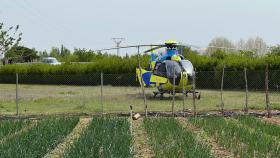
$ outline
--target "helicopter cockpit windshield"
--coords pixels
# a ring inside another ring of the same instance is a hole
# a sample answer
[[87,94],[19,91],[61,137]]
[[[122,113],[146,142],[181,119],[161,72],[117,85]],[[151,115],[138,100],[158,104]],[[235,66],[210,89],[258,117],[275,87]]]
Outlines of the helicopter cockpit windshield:
[[188,60],[182,60],[180,61],[182,66],[187,73],[188,75],[192,75],[194,70],[192,63]]
[[181,75],[181,71],[182,71],[181,67],[178,62],[170,60],[166,60],[168,61],[165,61],[166,66],[167,78],[173,78],[174,74],[176,78],[180,76]]

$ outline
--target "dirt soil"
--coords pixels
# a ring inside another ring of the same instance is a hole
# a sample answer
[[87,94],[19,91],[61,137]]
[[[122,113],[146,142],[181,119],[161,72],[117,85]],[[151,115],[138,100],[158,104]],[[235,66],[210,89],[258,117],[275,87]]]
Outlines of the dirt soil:
[[44,158],[58,158],[60,157],[67,151],[68,147],[72,145],[75,141],[79,139],[82,133],[86,127],[90,124],[91,120],[91,118],[80,118],[79,122],[78,123],[71,133],[67,136],[63,142],[58,145],[55,149],[49,152],[49,153],[44,156]]
[[182,126],[191,130],[197,137],[198,141],[202,143],[210,146],[211,148],[212,153],[217,157],[237,158],[239,157],[238,155],[236,156],[231,152],[223,147],[219,146],[219,145],[215,140],[214,138],[202,136],[204,135],[204,131],[201,129],[194,126],[190,124],[186,121],[186,118],[178,117],[177,119]]
[[272,118],[262,117],[262,120],[270,123],[275,124],[280,126],[280,117],[274,116],[270,117]]
[[151,158],[155,157],[155,155],[151,147],[149,146],[148,141],[147,133],[146,132],[143,125],[143,118],[139,118],[138,120],[133,120],[133,126],[134,142],[134,147],[135,157],[138,158]]

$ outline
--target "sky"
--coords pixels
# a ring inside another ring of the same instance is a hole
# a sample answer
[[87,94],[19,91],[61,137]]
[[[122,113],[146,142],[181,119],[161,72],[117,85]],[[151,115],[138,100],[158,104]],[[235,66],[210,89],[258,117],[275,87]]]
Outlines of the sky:
[[278,0],[0,0],[0,20],[6,27],[20,24],[20,30],[23,34],[22,44],[28,47],[40,50],[50,50],[52,46],[60,47],[62,43],[63,45],[72,50],[76,48],[96,49],[114,47],[113,37],[122,37],[126,39],[120,45],[145,44],[160,43],[170,39],[189,44],[206,47],[213,37],[225,37],[235,42],[241,38],[245,39],[258,36],[264,39],[268,45],[274,45],[280,43],[279,29],[280,27],[280,1]]

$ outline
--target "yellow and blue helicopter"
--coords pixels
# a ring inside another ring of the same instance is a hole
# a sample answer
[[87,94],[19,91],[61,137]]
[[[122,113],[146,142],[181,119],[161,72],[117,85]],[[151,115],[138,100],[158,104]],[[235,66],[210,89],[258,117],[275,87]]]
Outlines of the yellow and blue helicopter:
[[[150,49],[143,52],[147,53],[151,52],[151,56],[150,63],[148,68],[142,68],[138,57],[138,68],[136,70],[137,79],[142,87],[153,87],[157,89],[157,90],[153,92],[155,98],[159,93],[162,100],[165,93],[176,95],[174,93],[183,93],[186,95],[189,93],[193,93],[193,78],[195,74],[193,66],[191,62],[185,58],[182,54],[179,53],[178,48],[190,47],[189,45],[185,45],[179,44],[175,41],[170,40],[160,45],[145,45],[127,46],[123,47],[113,48],[98,50],[96,51],[102,51],[115,49],[126,48],[131,48],[135,47],[138,48],[138,55],[139,57],[139,47],[153,47]],[[166,48],[165,54],[160,55],[154,52],[161,48]],[[200,99],[200,93],[196,91],[195,96],[198,99]]]

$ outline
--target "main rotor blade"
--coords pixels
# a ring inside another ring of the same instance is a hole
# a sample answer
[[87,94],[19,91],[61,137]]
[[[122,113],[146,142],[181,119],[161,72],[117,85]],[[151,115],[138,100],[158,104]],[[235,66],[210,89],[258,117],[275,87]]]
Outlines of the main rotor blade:
[[144,53],[147,53],[161,48],[165,47],[165,45],[159,45],[161,46],[157,46],[148,50],[144,51]]
[[122,49],[130,48],[145,47],[152,47],[163,46],[161,45],[155,45],[151,44],[149,45],[139,45],[125,46],[119,47],[109,48],[105,49],[93,50],[94,52],[98,52],[111,50]]

